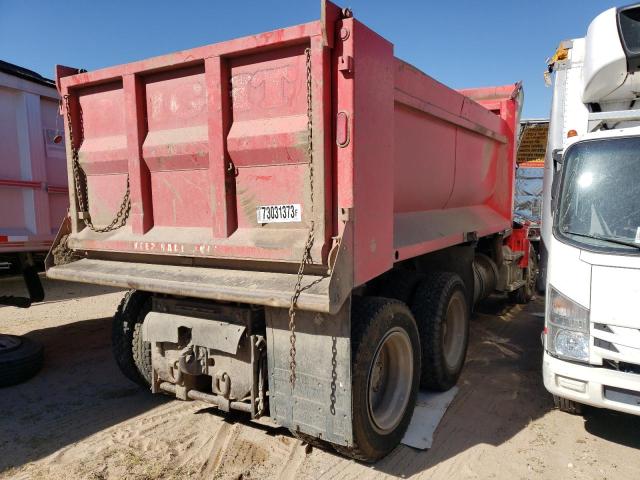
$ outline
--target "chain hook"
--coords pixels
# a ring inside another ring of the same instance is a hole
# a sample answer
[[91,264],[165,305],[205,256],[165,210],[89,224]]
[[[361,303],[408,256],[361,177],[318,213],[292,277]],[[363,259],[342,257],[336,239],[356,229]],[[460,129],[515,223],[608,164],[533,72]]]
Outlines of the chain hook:
[[[127,171],[125,194],[114,219],[107,226],[99,228],[95,227],[89,215],[89,205],[86,176],[79,162],[79,152],[74,140],[74,136],[73,123],[71,118],[70,99],[70,95],[66,93],[63,97],[65,106],[68,131],[72,159],[71,164],[73,172],[77,203],[81,213],[84,224],[93,231],[99,233],[106,233],[120,228],[125,225],[129,215],[131,207],[130,196],[130,184],[129,175]],[[81,107],[79,110],[79,124],[81,132],[81,138],[84,138],[84,130]]]

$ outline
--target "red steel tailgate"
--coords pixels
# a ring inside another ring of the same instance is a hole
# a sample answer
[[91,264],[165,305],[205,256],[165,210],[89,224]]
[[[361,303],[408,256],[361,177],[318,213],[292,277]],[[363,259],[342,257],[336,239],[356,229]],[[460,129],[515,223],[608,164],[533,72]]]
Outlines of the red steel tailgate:
[[[78,153],[80,194],[87,198],[89,219],[97,230],[112,223],[129,189],[130,207],[124,207],[125,226],[106,233],[87,228],[76,198],[78,187],[71,188],[71,232],[68,246],[78,250],[156,255],[299,262],[312,225],[314,230],[313,263],[325,263],[331,235],[330,129],[329,116],[331,90],[329,49],[335,20],[326,21],[326,13],[320,21],[185,51],[125,65],[62,77],[58,84],[70,114],[73,143]],[[271,216],[293,215],[293,222],[258,223],[257,210],[263,206],[284,206],[270,209]],[[72,149],[69,141],[67,154],[71,168]]]

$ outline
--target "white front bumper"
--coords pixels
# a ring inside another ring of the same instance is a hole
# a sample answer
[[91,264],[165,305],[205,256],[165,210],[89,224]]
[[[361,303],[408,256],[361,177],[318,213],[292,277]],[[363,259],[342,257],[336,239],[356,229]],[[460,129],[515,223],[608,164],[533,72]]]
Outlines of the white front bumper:
[[[545,352],[543,358],[543,374],[544,384],[547,390],[554,395],[592,406],[609,409],[632,414],[640,415],[640,375],[615,371],[603,368],[572,363],[555,358]],[[613,387],[638,393],[638,400],[635,405],[626,402],[616,401],[605,397],[605,387]]]

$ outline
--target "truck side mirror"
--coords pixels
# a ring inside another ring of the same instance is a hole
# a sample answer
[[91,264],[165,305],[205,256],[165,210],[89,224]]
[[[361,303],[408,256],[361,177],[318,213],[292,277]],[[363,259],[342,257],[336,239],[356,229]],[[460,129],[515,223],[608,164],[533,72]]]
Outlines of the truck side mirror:
[[552,170],[553,177],[551,191],[551,206],[552,214],[554,213],[557,207],[558,201],[558,192],[562,173],[563,155],[562,149],[556,149],[552,151],[553,165],[553,172]]

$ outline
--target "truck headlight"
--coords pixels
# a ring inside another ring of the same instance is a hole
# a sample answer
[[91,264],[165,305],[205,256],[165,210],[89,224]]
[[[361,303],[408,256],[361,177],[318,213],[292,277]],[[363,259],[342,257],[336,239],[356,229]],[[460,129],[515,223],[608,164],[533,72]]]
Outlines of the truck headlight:
[[547,349],[550,353],[562,358],[586,362],[589,358],[590,341],[589,328],[589,310],[573,301],[560,293],[550,285],[547,312]]

